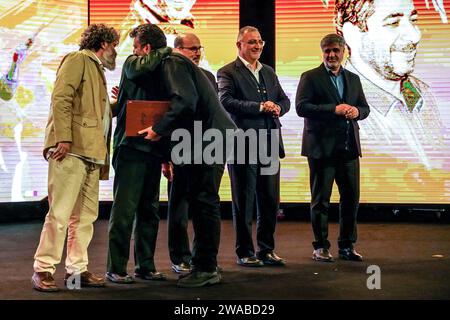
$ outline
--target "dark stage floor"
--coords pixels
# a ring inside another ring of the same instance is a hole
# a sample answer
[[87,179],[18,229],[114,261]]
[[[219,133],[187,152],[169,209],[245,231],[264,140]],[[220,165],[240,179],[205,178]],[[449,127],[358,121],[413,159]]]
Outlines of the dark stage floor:
[[[138,281],[131,285],[119,285],[108,283],[106,288],[95,289],[69,290],[65,288],[60,293],[40,293],[31,289],[30,278],[32,274],[33,255],[37,245],[42,224],[41,222],[0,225],[0,299],[24,299],[28,300],[51,299],[106,299],[197,300],[270,300],[325,299],[450,299],[450,224],[372,223],[360,223],[358,249],[366,259],[363,263],[339,261],[332,263],[319,263],[311,259],[311,243],[312,234],[309,222],[280,222],[277,227],[277,253],[288,260],[287,266],[280,268],[268,267],[253,269],[236,266],[234,251],[234,234],[231,220],[223,221],[219,261],[223,271],[223,282],[216,286],[193,289],[176,288],[176,276],[170,270],[167,248],[166,220],[162,220],[160,226],[156,259],[157,268],[168,275],[168,282]],[[107,242],[107,220],[101,220],[96,223],[94,239],[90,247],[90,272],[105,273]],[[366,285],[369,275],[366,271],[369,265],[378,265],[381,270],[381,290],[369,290]],[[336,242],[338,227],[335,223],[330,226],[331,252],[337,256]],[[63,286],[64,266],[60,265],[55,275],[58,285]],[[132,272],[133,268],[131,264],[128,269]]]

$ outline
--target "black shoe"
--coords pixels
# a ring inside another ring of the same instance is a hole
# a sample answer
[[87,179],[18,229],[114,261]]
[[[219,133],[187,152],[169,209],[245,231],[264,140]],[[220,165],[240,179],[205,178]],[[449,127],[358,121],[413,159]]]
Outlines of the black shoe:
[[270,252],[260,257],[260,258],[264,265],[275,266],[285,266],[286,264],[285,260],[282,258],[278,256],[273,252]]
[[207,285],[211,285],[220,283],[221,279],[221,275],[217,271],[209,272],[194,271],[190,273],[179,278],[177,285],[179,287],[189,288],[200,287]]
[[363,259],[362,255],[358,254],[354,249],[348,248],[344,248],[346,249],[339,249],[339,258],[344,260],[353,261],[363,261]]
[[123,284],[129,284],[134,282],[134,278],[127,274],[120,274],[108,272],[106,274],[106,279],[114,283]]
[[134,276],[141,279],[146,280],[161,281],[165,281],[166,279],[166,277],[164,273],[158,272],[154,271],[156,272],[135,273]]
[[323,262],[333,262],[333,258],[331,254],[328,249],[320,248],[313,250],[313,257],[312,255],[313,260]]
[[253,256],[249,257],[237,258],[237,264],[242,266],[251,267],[260,267],[264,266],[264,263],[260,260],[257,258]]

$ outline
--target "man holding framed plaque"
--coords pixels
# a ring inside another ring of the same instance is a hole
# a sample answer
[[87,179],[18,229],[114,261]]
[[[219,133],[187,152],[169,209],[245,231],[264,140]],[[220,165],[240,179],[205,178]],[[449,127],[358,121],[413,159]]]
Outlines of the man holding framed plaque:
[[155,25],[145,24],[137,27],[131,31],[130,35],[134,40],[134,54],[128,57],[124,64],[119,88],[117,112],[117,124],[114,134],[114,141],[113,166],[115,170],[115,176],[113,188],[114,200],[111,212],[109,227],[109,243],[106,279],[115,283],[130,283],[134,281],[133,277],[127,274],[127,266],[130,250],[130,242],[134,224],[134,238],[135,276],[147,280],[164,280],[166,276],[156,271],[154,263],[154,254],[159,222],[159,188],[161,173],[161,163],[167,156],[168,146],[163,140],[156,142],[150,142],[138,136],[137,131],[146,126],[139,127],[139,122],[146,119],[140,116],[134,124],[138,126],[132,132],[126,133],[126,129],[131,130],[128,119],[132,114],[127,114],[130,100],[160,101],[164,100],[164,90],[159,79],[153,75],[163,58],[171,53],[171,49],[166,47],[166,40],[162,31]]

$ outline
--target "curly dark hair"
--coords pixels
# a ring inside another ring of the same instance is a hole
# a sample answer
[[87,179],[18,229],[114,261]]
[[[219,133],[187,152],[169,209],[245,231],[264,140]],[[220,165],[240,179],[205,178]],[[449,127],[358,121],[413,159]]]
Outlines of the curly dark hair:
[[349,22],[353,24],[358,26],[360,30],[364,31],[368,31],[367,24],[367,20],[374,12],[374,0],[335,0],[334,21],[337,34],[342,35],[342,28],[345,22]]
[[119,40],[119,35],[117,31],[113,27],[109,27],[104,24],[93,24],[88,26],[88,28],[84,30],[81,36],[80,46],[80,50],[87,49],[97,51],[101,48],[102,43],[106,42],[107,43],[117,43]]
[[167,41],[163,31],[156,25],[152,24],[141,24],[133,29],[130,34],[130,38],[137,38],[139,42],[142,46],[149,44],[151,45],[152,49],[158,49],[167,46]]

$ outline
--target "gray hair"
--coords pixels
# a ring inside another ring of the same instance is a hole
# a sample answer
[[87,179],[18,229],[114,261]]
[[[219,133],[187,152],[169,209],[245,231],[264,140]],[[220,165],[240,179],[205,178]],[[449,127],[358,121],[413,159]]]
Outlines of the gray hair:
[[245,33],[250,32],[259,32],[259,31],[256,27],[250,26],[245,26],[240,29],[238,34],[237,41],[240,41],[243,37]]
[[321,49],[322,49],[326,46],[328,46],[334,44],[338,44],[341,48],[345,48],[345,41],[343,37],[337,34],[331,33],[333,34],[329,34],[322,38],[320,45]]

